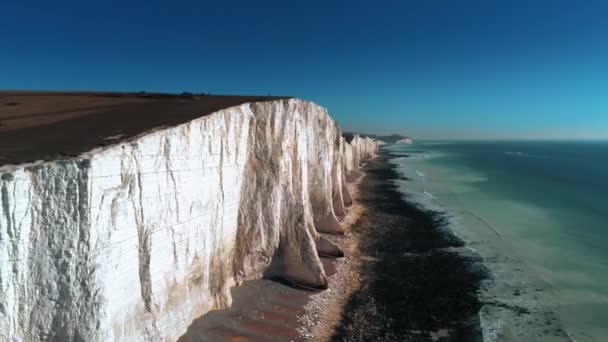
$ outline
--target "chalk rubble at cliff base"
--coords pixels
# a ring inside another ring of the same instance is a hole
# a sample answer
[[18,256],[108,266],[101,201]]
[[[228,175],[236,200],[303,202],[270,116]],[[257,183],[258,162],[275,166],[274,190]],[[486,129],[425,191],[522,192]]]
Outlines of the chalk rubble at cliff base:
[[307,287],[326,288],[327,279],[318,255],[342,256],[339,248],[316,232],[342,233],[340,218],[352,201],[344,180],[349,174],[357,171],[361,161],[374,155],[379,142],[357,136],[348,144],[342,137],[339,128],[322,107],[300,99],[283,99],[274,101],[247,103],[175,126],[146,132],[134,138],[88,152],[74,158],[0,168],[0,339],[27,340],[145,341],[174,340],[184,333],[192,320],[210,310],[231,305],[230,287],[258,277],[279,277]]

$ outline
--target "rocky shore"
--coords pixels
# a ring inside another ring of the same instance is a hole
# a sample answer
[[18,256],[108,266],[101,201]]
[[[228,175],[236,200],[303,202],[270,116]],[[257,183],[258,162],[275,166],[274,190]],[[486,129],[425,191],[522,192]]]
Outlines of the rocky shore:
[[384,154],[369,162],[364,169],[367,177],[360,190],[360,200],[366,211],[358,224],[353,226],[351,231],[357,238],[361,264],[358,269],[361,285],[350,298],[343,309],[343,316],[330,339],[338,341],[362,341],[371,340],[394,341],[476,341],[482,338],[478,315],[481,304],[478,298],[478,291],[486,273],[480,257],[463,251],[464,243],[444,227],[445,221],[440,213],[430,212],[404,200],[393,181],[399,177],[390,162],[391,155]]
[[426,211],[404,200],[392,182],[399,177],[390,163],[391,155],[385,153],[367,162],[362,173],[351,178],[348,186],[354,201],[342,223],[348,230],[344,235],[323,235],[344,250],[345,258],[322,258],[329,281],[328,289],[323,291],[297,289],[269,280],[255,280],[233,289],[234,302],[230,309],[211,312],[195,321],[181,341],[443,341],[476,341],[482,339],[478,313],[482,305],[478,298],[478,290],[486,274],[481,258],[466,250],[463,243],[444,227],[444,220],[440,213]]

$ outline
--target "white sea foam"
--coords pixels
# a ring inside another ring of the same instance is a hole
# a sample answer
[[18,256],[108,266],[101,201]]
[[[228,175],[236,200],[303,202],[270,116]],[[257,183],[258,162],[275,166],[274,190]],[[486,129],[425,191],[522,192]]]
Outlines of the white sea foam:
[[432,193],[425,191],[424,190],[424,194],[430,198],[432,199],[436,199],[436,198]]
[[[485,265],[491,273],[490,278],[485,281],[480,294],[482,302],[486,303],[479,314],[484,341],[512,341],[545,340],[553,341],[574,340],[563,335],[558,337],[552,333],[559,328],[559,323],[554,319],[553,306],[555,302],[549,298],[551,295],[545,284],[529,277],[527,267],[518,259],[517,254],[500,236],[499,229],[481,216],[469,212],[465,214],[466,202],[462,203],[464,190],[471,188],[472,183],[488,180],[484,176],[472,177],[455,174],[451,171],[448,175],[437,169],[438,175],[449,176],[436,178],[437,182],[429,182],[424,173],[417,169],[415,165],[425,159],[426,154],[422,153],[413,158],[405,158],[398,161],[398,171],[408,177],[411,181],[398,181],[400,190],[408,200],[419,204],[428,209],[446,213],[448,220],[448,228],[466,243],[467,247],[483,258]],[[551,329],[551,336],[545,332]],[[551,324],[546,323],[550,318]]]
[[506,155],[523,157],[536,158],[549,158],[546,156],[538,155],[526,153],[518,151],[512,152],[514,151],[507,151],[503,153]]

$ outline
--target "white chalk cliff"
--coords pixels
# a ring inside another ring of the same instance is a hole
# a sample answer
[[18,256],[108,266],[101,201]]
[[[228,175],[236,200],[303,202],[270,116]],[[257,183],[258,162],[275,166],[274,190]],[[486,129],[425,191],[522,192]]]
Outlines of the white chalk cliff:
[[339,249],[316,232],[341,233],[340,217],[352,200],[345,185],[345,176],[358,169],[361,160],[372,157],[378,146],[376,141],[357,137],[349,144],[345,142],[337,125],[324,108],[303,100],[286,99],[266,102],[249,103],[225,109],[180,125],[147,132],[127,141],[94,150],[73,159],[1,167],[0,173],[0,340],[27,341],[57,340],[114,341],[172,341],[184,333],[193,319],[212,309],[229,306],[231,302],[229,288],[245,280],[260,277],[280,277],[302,285],[320,288],[326,287],[327,281],[318,253],[340,256]]
[[403,138],[405,139],[401,139],[395,142],[395,144],[412,144],[413,142],[411,138]]

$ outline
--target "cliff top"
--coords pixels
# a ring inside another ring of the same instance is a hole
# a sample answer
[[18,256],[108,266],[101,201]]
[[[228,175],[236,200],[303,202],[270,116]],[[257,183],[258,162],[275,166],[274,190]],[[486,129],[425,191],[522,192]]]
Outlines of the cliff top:
[[399,140],[406,139],[409,137],[401,135],[400,134],[384,135],[379,135],[362,133],[352,132],[346,132],[342,134],[346,141],[350,143],[352,140],[355,134],[359,134],[361,138],[362,137],[367,137],[387,143],[393,143]]
[[260,102],[287,98],[285,97],[257,96],[233,96],[184,93],[180,94],[148,93],[87,92],[0,91],[0,166],[8,164],[17,164],[39,160],[50,160],[79,155],[95,148],[116,143],[147,131],[162,127],[178,125],[223,109],[251,102]]

